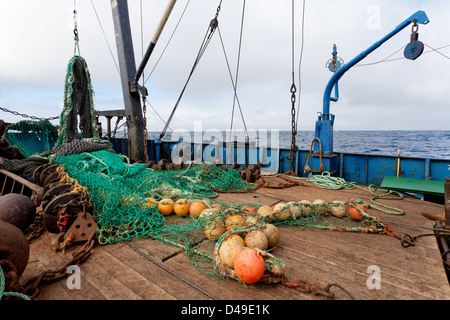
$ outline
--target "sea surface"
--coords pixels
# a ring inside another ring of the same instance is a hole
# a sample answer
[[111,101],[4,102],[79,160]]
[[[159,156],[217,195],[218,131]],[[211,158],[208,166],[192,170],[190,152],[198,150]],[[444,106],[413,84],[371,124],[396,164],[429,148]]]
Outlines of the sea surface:
[[[400,155],[404,157],[414,157],[436,159],[450,159],[450,130],[438,130],[434,131],[429,130],[425,131],[334,131],[334,152],[396,156],[400,150]],[[278,144],[280,148],[285,148],[289,149],[291,144],[291,132],[287,131],[258,131],[250,134],[250,141],[255,141],[257,147]],[[296,136],[296,145],[301,150],[310,150],[311,145],[314,135],[314,131],[299,131]],[[203,133],[203,142],[210,143],[216,138],[220,141],[228,141],[226,131],[220,134],[216,133],[215,138],[209,133]],[[180,136],[169,132],[162,140],[169,140],[178,141]],[[149,139],[155,139],[159,137],[159,132],[149,132]],[[245,134],[241,133],[236,135],[238,141],[245,141]],[[192,131],[190,136],[193,137]]]

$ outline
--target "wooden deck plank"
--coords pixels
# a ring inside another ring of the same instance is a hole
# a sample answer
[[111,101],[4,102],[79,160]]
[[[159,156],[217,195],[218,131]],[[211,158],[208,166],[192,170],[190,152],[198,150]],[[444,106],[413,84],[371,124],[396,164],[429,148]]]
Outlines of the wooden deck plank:
[[[434,283],[434,279],[423,274],[416,274],[415,265],[413,269],[399,252],[392,255],[372,254],[371,248],[348,250],[348,240],[341,242],[335,240],[339,238],[347,238],[346,234],[336,233],[326,238],[317,238],[317,232],[306,230],[300,234],[294,230],[290,232],[284,232],[284,239],[291,243],[297,243],[296,248],[291,245],[287,247],[282,245],[287,241],[281,241],[278,251],[281,257],[290,256],[297,261],[295,270],[289,269],[295,273],[302,265],[309,277],[324,277],[317,280],[340,283],[338,279],[344,280],[342,286],[354,289],[354,294],[359,298],[371,299],[384,298],[388,296],[393,296],[392,292],[402,299],[443,299],[449,290],[443,290],[443,284],[439,289],[439,283]],[[381,271],[381,280],[382,290],[369,290],[366,284],[368,277],[367,268],[373,265],[378,266]],[[404,251],[403,256],[410,256],[408,252]],[[334,275],[338,275],[338,277],[328,280]],[[352,277],[346,277],[349,273]],[[309,233],[309,237],[304,236]]]

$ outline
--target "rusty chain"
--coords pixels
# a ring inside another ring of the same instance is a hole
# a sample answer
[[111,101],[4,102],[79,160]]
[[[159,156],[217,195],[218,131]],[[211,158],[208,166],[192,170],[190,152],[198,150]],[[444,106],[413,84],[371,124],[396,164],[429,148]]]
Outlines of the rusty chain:
[[51,283],[66,277],[67,273],[67,268],[71,265],[75,265],[83,262],[91,255],[91,251],[95,244],[95,232],[78,252],[73,253],[72,258],[57,269],[53,270],[47,270],[42,272],[38,275],[28,280],[26,284],[22,290],[24,294],[27,294],[32,300],[36,298],[39,293],[39,288],[42,284],[46,284]]
[[346,289],[339,285],[334,283],[329,284],[323,288],[317,284],[313,284],[308,281],[303,279],[292,281],[288,281],[282,276],[277,276],[270,274],[265,273],[260,282],[267,284],[275,284],[280,283],[288,287],[296,289],[303,293],[310,293],[314,295],[320,295],[325,297],[329,299],[335,299],[335,293],[330,292],[330,288],[334,286],[339,288],[345,292],[350,298],[354,300],[354,298]]
[[24,113],[23,114],[16,111],[12,111],[6,108],[0,107],[0,110],[6,112],[8,112],[14,115],[17,115],[25,118],[29,118],[35,120],[55,120],[60,118],[60,116],[51,117],[47,118],[44,118],[33,116],[28,115]]
[[296,112],[295,107],[296,97],[295,92],[296,94],[296,87],[294,81],[291,86],[290,93],[291,91],[291,112],[292,118],[291,122],[292,130],[292,138],[289,157],[290,163],[290,170],[294,172],[294,166],[293,164],[294,158],[293,151],[297,149],[296,142],[296,136],[297,132],[296,127]]
[[282,283],[285,285],[292,288],[295,288],[304,293],[311,293],[315,295],[321,295],[326,297],[330,299],[334,299],[335,297],[334,293],[330,292],[329,291],[322,288],[318,285],[316,284],[312,284],[305,280],[287,281],[283,278]]

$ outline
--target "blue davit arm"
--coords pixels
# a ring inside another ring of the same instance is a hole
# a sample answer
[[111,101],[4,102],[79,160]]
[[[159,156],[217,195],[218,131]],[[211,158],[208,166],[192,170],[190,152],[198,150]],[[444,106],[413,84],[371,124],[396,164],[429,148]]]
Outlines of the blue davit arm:
[[[338,156],[333,151],[333,135],[334,115],[330,114],[330,101],[337,101],[339,97],[338,94],[338,82],[343,75],[351,68],[370,54],[384,43],[410,24],[426,24],[430,21],[424,11],[418,11],[399,25],[390,33],[353,59],[336,70],[329,81],[325,90],[323,101],[323,111],[316,122],[315,131],[315,138],[313,141],[317,140],[314,146],[314,152],[312,162],[312,166],[307,169],[314,173],[319,173],[325,171],[335,174],[338,170],[339,163]],[[417,39],[413,39],[414,29],[411,37],[411,41],[409,45],[409,51],[405,49],[405,57],[413,60],[419,56],[422,51],[415,47],[421,44]],[[332,89],[335,88],[336,96],[331,98]]]
[[342,66],[339,70],[334,73],[329,82],[325,90],[324,96],[323,107],[323,120],[330,120],[330,101],[335,101],[331,97],[331,93],[333,88],[337,83],[342,76],[352,67],[362,60],[388,40],[412,23],[426,24],[429,23],[429,19],[424,11],[418,11],[403,22],[398,26],[390,33],[353,59],[347,63]]

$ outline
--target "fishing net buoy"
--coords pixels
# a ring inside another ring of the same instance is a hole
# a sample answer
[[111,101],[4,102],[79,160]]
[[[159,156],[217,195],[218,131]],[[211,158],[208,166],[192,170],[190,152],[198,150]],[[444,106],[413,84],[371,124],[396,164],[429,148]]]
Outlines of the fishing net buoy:
[[174,205],[174,210],[175,214],[182,216],[188,215],[189,214],[190,204],[187,200],[188,199],[180,199],[176,201]]
[[265,222],[269,222],[273,219],[272,212],[273,214],[273,210],[271,207],[263,205],[257,210],[257,214],[259,214]]
[[219,217],[215,217],[205,224],[204,228],[204,232],[206,237],[211,240],[214,240],[220,237],[225,231],[225,226],[222,220],[223,219],[217,218]]
[[258,224],[259,220],[258,222],[258,217],[255,215],[250,215],[246,217],[246,222],[248,226],[249,224],[249,226]]
[[236,234],[234,234],[230,235],[227,239],[228,240],[235,240],[239,242],[244,246],[245,246],[245,244],[244,240],[241,236]]
[[212,206],[211,204],[211,209],[213,209],[218,212],[222,211],[223,209],[223,207],[219,204],[213,204]]
[[290,207],[285,203],[279,203],[274,206],[273,210],[275,213],[275,218],[279,220],[287,220],[291,215]]
[[217,215],[218,212],[213,209],[204,209],[199,216],[199,218],[203,226],[204,231],[205,235],[208,239],[214,240],[218,238],[222,234],[225,232],[225,225],[221,217]]
[[159,212],[165,216],[167,216],[173,213],[174,209],[174,202],[172,199],[168,198],[164,198],[158,203],[157,207]]
[[251,206],[247,205],[247,206],[242,207],[240,210],[241,213],[245,215],[246,214],[255,214],[257,212],[256,209]]
[[198,218],[201,220],[209,220],[213,219],[217,217],[217,212],[215,210],[207,208],[208,209],[204,209],[199,215]]
[[304,216],[308,216],[312,214],[313,210],[311,206],[312,205],[311,201],[307,200],[302,200],[298,203],[300,203],[302,207],[301,210]]
[[261,279],[264,274],[265,270],[265,262],[262,256],[255,249],[245,248],[238,253],[235,258],[234,263],[234,270],[238,278],[243,282],[248,284],[252,284],[257,282]]
[[146,207],[149,208],[153,206],[157,206],[158,203],[157,202],[154,198],[150,197],[146,197],[148,198],[145,198],[146,203]]
[[333,201],[329,207],[330,212],[333,216],[337,217],[341,217],[344,216],[347,210],[345,205],[344,202],[340,201]]
[[190,216],[194,218],[198,218],[201,212],[206,209],[206,205],[204,202],[200,201],[195,201],[190,204],[189,212]]
[[360,221],[362,217],[362,215],[359,211],[355,206],[358,206],[359,209],[366,213],[367,212],[364,206],[360,204],[350,205],[347,212],[348,214],[351,218],[352,219],[356,221]]
[[237,240],[232,239],[228,239],[222,243],[219,249],[219,254],[221,261],[231,268],[234,268],[234,263],[236,256],[240,251],[244,249],[244,245],[242,245],[242,243]]
[[318,214],[323,215],[327,213],[327,207],[324,200],[320,199],[317,199],[313,201],[312,204],[314,212]]
[[0,196],[0,219],[17,227],[21,230],[24,231],[33,223],[36,217],[36,207],[30,198],[24,195],[20,194],[12,193]]
[[260,230],[250,230],[246,235],[244,239],[244,240],[246,247],[250,248],[255,249],[255,248],[263,251],[267,250],[268,246],[268,240],[266,235]]
[[[231,231],[237,229],[242,229],[247,225],[246,220],[242,215],[238,215],[236,214],[226,218],[225,222],[226,230],[227,231]],[[246,231],[241,231],[243,232],[236,232],[236,234],[240,235],[244,233]]]
[[267,237],[268,243],[268,247],[270,248],[274,246],[278,243],[280,237],[278,228],[275,225],[271,224],[266,224],[264,228],[261,229],[261,230],[265,235]]
[[273,211],[277,211],[284,207],[285,205],[286,207],[286,203],[282,202],[277,204],[273,207]]
[[228,208],[223,211],[223,219],[225,220],[229,217],[231,216],[240,214],[240,211],[234,208]]

